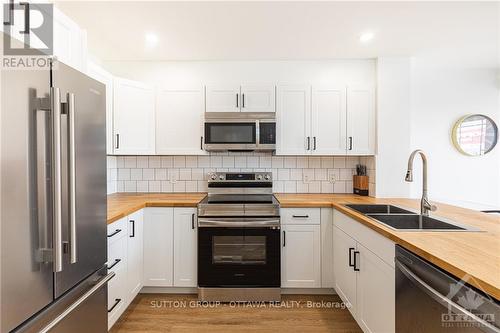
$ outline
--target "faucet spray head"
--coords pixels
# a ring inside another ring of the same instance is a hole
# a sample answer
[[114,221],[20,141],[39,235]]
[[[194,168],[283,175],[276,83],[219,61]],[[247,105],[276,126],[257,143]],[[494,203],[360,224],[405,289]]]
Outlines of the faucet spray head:
[[412,170],[409,169],[409,171],[408,169],[406,175],[405,180],[407,182],[413,182],[413,174]]

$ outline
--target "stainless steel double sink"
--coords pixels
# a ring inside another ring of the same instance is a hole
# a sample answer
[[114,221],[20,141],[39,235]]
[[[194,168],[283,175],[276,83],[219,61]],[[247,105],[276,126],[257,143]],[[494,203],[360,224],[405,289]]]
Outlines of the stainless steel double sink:
[[438,219],[433,217],[421,215],[417,213],[407,209],[391,205],[379,204],[347,204],[345,206],[395,230],[404,231],[480,231],[478,229],[468,226],[457,224],[457,223],[440,218]]

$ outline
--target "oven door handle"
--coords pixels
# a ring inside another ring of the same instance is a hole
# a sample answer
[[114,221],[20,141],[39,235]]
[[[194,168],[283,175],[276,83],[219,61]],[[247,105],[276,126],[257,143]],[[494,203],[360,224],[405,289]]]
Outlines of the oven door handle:
[[435,301],[441,305],[441,306],[446,307],[456,314],[460,314],[469,317],[474,321],[480,324],[485,332],[500,332],[500,330],[492,325],[488,322],[480,318],[474,314],[457,304],[452,301],[430,286],[421,279],[415,274],[404,264],[396,258],[395,261],[396,266],[411,282],[425,293]]
[[216,219],[204,218],[198,218],[198,226],[201,227],[274,227],[279,230],[280,224],[280,219],[249,220],[240,221]]

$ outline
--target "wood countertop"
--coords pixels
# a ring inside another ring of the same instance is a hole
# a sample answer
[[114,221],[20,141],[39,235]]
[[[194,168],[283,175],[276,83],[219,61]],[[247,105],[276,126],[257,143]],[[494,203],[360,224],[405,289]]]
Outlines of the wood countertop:
[[[396,231],[346,207],[343,205],[356,203],[363,204],[384,203],[409,208],[415,210],[419,209],[419,200],[411,199],[383,199],[346,194],[275,194],[282,208],[306,207],[317,208],[334,208],[338,210],[436,265],[500,300],[500,217],[454,206],[433,202],[439,209],[430,216],[442,217],[458,223],[478,228],[482,232],[412,232]],[[108,195],[108,223],[111,223],[135,211],[145,207],[194,207],[205,197],[206,193],[143,193],[131,194],[120,193]]]
[[107,222],[109,224],[118,220],[136,211],[145,207],[196,207],[199,202],[206,196],[206,193],[116,193],[114,194],[108,195]]

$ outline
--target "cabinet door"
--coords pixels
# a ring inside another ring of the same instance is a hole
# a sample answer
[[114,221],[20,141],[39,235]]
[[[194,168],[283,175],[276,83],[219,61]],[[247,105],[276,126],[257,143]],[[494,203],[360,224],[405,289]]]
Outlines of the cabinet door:
[[317,288],[321,287],[321,262],[320,225],[284,225],[282,228],[282,287],[287,288]]
[[54,7],[53,10],[53,38],[54,56],[64,63],[80,71],[85,72],[86,68],[87,55],[86,38],[86,33],[80,29],[80,27],[73,21],[59,10],[58,8]]
[[173,218],[174,220],[173,208],[145,208],[144,236],[144,261],[143,265],[144,269],[144,285],[151,287],[164,287],[173,285],[173,235],[174,227]]
[[371,155],[375,154],[375,106],[374,89],[371,87],[348,87],[347,92],[347,138],[346,143],[347,149],[347,153],[351,155]]
[[357,278],[357,320],[364,332],[381,332],[388,333],[395,332],[395,270],[372,252],[360,244],[358,244],[358,249],[359,253],[357,263],[359,270]]
[[333,264],[334,262],[335,290],[344,302],[351,305],[349,309],[353,315],[355,315],[357,306],[356,301],[356,273],[353,268],[349,266],[350,257],[354,256],[354,252],[356,249],[356,241],[339,229],[334,226],[334,237],[333,242],[334,248],[333,252],[334,256]]
[[128,296],[128,300],[130,303],[142,288],[143,272],[143,210],[140,210],[128,216],[128,227],[127,250],[127,264]]
[[241,85],[241,112],[275,112],[275,85]]
[[127,154],[146,155],[155,153],[155,91],[150,87],[141,83],[124,79],[114,79],[114,112],[113,116],[114,126],[114,154]]
[[317,155],[334,154],[340,154],[344,155],[346,152],[346,148],[345,144],[346,140],[346,91],[345,87],[313,87],[312,92],[312,153]]
[[239,112],[241,106],[240,85],[211,85],[206,87],[206,112]]
[[197,217],[195,208],[174,208],[174,284],[175,287],[197,287],[197,281]]
[[304,155],[310,153],[311,143],[310,133],[311,105],[311,87],[308,85],[278,86],[277,93],[277,112],[276,116],[277,120],[277,154],[285,155],[290,154]]
[[113,75],[102,68],[93,62],[89,62],[87,66],[87,72],[89,76],[102,83],[106,86],[106,151],[108,155],[113,154]]
[[203,154],[202,142],[203,136],[204,96],[203,87],[185,89],[175,88],[171,89],[167,88],[158,89],[156,101],[156,154],[180,155]]
[[333,263],[334,259],[333,240],[333,209],[329,208],[321,208],[321,288],[334,288],[334,268]]

